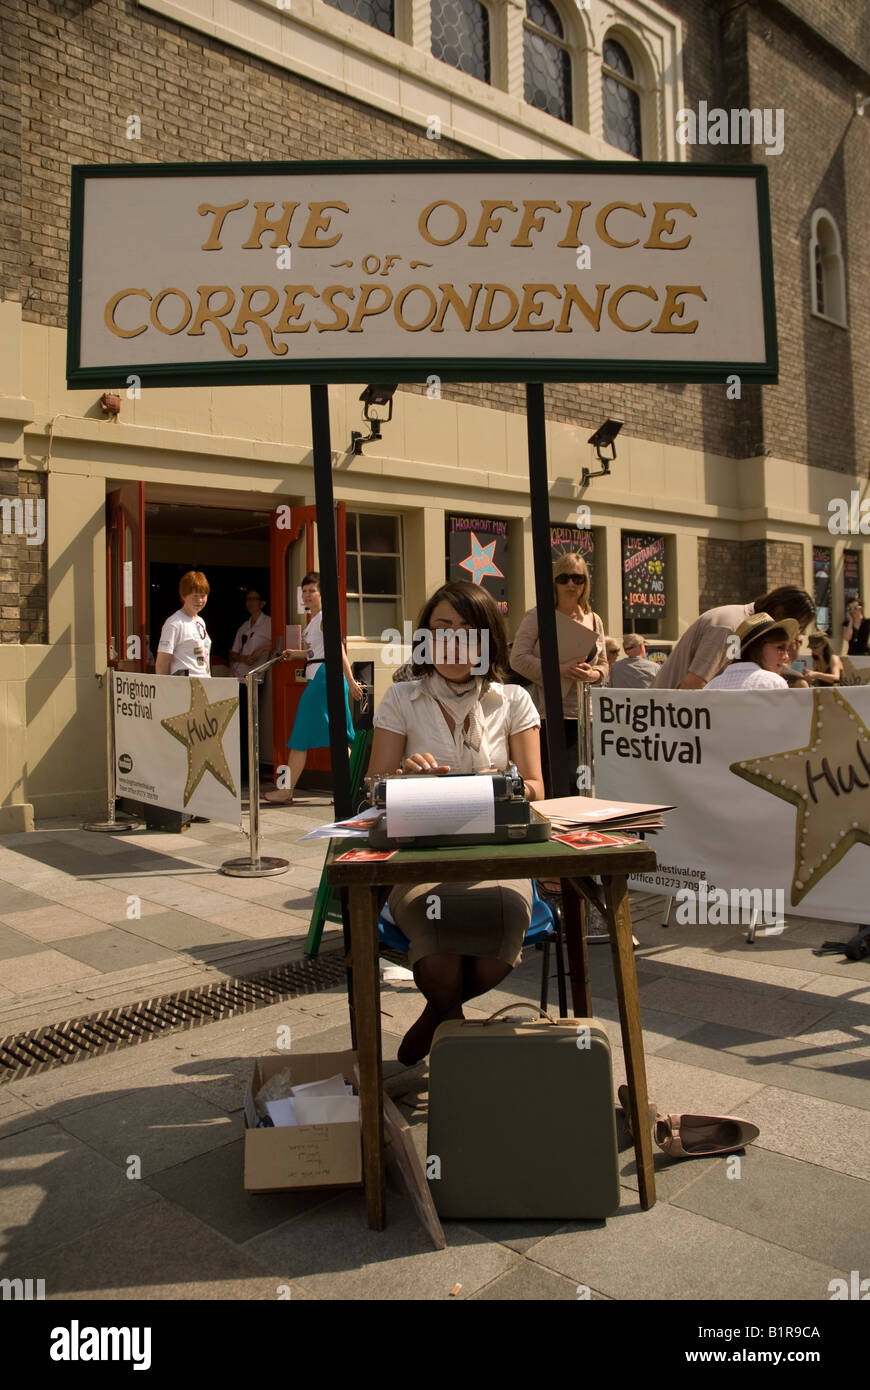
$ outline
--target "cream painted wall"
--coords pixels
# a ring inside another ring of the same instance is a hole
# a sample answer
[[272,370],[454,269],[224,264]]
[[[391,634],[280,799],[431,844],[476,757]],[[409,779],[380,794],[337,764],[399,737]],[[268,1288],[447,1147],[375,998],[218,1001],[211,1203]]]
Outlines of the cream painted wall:
[[[104,419],[98,405],[100,391],[70,392],[65,387],[65,333],[20,321],[19,305],[0,307],[0,430],[22,429],[25,466],[48,471],[49,646],[0,646],[0,809],[33,803],[39,815],[99,811],[105,806],[104,690],[98,681],[105,671],[105,496],[111,482],[142,478],[160,500],[269,507],[285,502],[314,502],[308,392],[300,387],[145,389],[137,401],[123,397],[120,423]],[[582,496],[577,483],[582,465],[594,462],[583,429],[552,421],[548,426],[552,521],[569,522],[581,501],[589,505],[597,539],[605,541],[595,601],[609,633],[621,635],[620,530],[626,528],[667,533],[676,562],[669,580],[678,601],[668,637],[677,638],[698,612],[697,537],[789,539],[805,546],[805,584],[812,587],[812,543],[832,546],[836,572],[843,546],[859,547],[860,537],[831,537],[827,530],[830,492],[861,487],[857,479],[771,458],[736,461],[621,435],[611,476],[596,478]],[[522,568],[511,575],[511,626],[534,597],[524,417],[400,392],[380,444],[370,444],[359,459],[349,455],[350,432],[360,424],[360,385],[330,388],[335,495],[353,508],[399,511],[404,517],[406,610],[412,622],[426,595],[443,580],[445,510],[506,516]],[[391,679],[376,643],[350,639],[350,659],[375,661],[377,699]],[[843,603],[835,578],[835,618]],[[870,548],[864,540],[864,565],[870,564]]]

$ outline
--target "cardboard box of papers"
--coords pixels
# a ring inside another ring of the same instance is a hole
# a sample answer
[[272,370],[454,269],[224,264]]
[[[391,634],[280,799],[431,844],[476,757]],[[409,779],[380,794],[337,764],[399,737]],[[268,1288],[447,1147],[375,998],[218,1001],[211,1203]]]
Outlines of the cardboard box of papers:
[[[351,1052],[273,1056],[255,1059],[245,1097],[245,1153],[244,1186],[251,1194],[325,1186],[360,1185],[362,1180],[361,1137],[358,1096],[352,1096],[347,1089],[353,1085],[357,1053]],[[289,1070],[292,1094],[265,1102],[273,1125],[259,1128],[254,1099],[266,1083]]]

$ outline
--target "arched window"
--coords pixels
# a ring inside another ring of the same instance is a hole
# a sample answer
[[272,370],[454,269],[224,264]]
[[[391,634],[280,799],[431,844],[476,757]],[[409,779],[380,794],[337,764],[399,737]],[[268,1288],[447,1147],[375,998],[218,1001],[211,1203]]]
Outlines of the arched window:
[[524,24],[524,93],[526,102],[570,124],[573,115],[570,55],[564,39],[564,29],[557,10],[548,0],[526,0],[526,16]]
[[395,35],[394,0],[324,0],[327,4],[389,35]]
[[625,48],[609,36],[604,40],[602,73],[603,93],[603,125],[604,137],[607,142],[638,158],[642,156],[641,108],[638,84],[632,62]]
[[431,0],[431,50],[434,57],[471,76],[488,83],[490,79],[490,58],[489,15],[485,6],[477,0]]
[[811,312],[846,327],[845,273],[839,231],[832,217],[825,210],[819,209],[812,216],[810,247]]

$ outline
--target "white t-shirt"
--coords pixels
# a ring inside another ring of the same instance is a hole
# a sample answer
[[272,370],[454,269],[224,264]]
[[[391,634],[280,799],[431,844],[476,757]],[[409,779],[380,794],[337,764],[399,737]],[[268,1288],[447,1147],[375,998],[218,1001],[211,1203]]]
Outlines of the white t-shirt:
[[742,662],[738,661],[733,663],[704,687],[705,691],[719,689],[789,689],[788,684],[784,678],[773,672],[767,671],[751,661]]
[[[451,734],[438,702],[425,691],[420,679],[391,685],[385,693],[374,716],[374,726],[405,735],[405,758],[427,751],[455,773],[473,772],[471,751],[460,739],[461,729]],[[491,766],[506,771],[510,763],[509,739],[511,735],[540,726],[540,719],[528,691],[520,686],[492,683],[481,702],[486,727],[480,748]]]
[[170,675],[185,670],[192,674],[206,677],[210,676],[210,656],[211,640],[208,636],[205,624],[200,616],[189,617],[180,609],[163,624],[157,651],[163,653],[170,654],[172,659]]
[[[254,620],[248,618],[238,629],[233,644],[233,650],[238,650],[247,655],[261,647],[265,646],[267,650],[263,654],[264,661],[271,644],[271,619],[263,612]],[[230,667],[231,673],[237,680],[244,680],[251,668],[238,662],[232,662]]]
[[325,656],[325,649],[322,631],[322,611],[312,617],[302,633],[303,646],[308,648],[309,659],[305,669],[305,677],[307,681],[314,678]]

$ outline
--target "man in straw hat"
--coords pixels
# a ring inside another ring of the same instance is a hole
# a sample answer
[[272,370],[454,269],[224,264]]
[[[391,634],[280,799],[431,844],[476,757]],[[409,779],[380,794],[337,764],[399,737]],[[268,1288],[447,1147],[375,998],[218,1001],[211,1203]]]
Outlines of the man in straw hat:
[[736,629],[740,643],[740,657],[706,685],[706,690],[788,689],[788,684],[780,673],[788,658],[790,645],[799,634],[799,625],[794,619],[775,619],[763,611],[748,618]]

